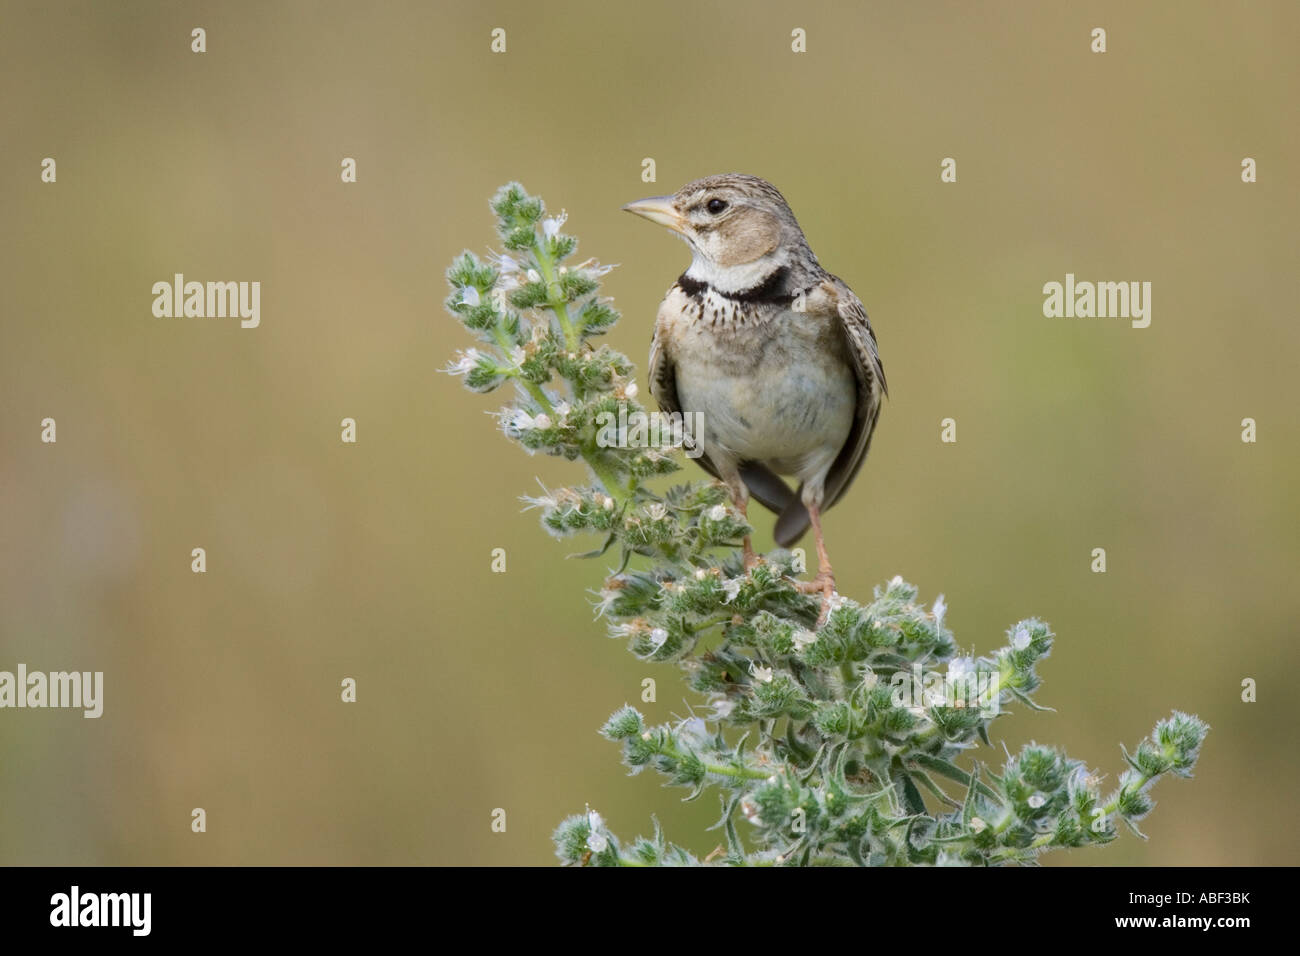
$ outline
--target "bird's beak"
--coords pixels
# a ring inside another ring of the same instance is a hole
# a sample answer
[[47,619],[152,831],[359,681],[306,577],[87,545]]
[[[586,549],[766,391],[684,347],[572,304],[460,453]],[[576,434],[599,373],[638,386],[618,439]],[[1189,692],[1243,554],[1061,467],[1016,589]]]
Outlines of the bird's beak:
[[659,196],[644,199],[624,205],[622,209],[664,226],[676,232],[684,234],[684,222],[673,206],[672,196]]

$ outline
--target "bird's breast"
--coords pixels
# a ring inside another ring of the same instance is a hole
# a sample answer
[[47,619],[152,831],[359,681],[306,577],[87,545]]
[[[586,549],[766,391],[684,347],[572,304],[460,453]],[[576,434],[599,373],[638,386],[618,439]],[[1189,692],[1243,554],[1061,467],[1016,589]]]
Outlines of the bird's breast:
[[856,404],[856,383],[840,330],[833,319],[772,308],[715,326],[705,318],[684,322],[674,334],[678,397],[683,411],[698,412],[702,419],[704,448],[712,457],[765,462],[781,473],[805,476],[829,466],[846,440],[853,423]]

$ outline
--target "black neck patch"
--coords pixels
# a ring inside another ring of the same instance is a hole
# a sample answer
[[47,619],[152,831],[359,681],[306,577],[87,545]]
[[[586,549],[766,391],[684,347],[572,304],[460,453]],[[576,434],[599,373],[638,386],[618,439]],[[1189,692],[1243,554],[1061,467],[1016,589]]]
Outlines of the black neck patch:
[[677,286],[691,298],[700,300],[711,290],[721,297],[737,303],[756,304],[778,304],[789,303],[794,297],[786,284],[790,271],[788,267],[782,266],[775,270],[761,282],[750,288],[733,292],[726,292],[717,289],[706,282],[695,279],[683,273],[677,281]]

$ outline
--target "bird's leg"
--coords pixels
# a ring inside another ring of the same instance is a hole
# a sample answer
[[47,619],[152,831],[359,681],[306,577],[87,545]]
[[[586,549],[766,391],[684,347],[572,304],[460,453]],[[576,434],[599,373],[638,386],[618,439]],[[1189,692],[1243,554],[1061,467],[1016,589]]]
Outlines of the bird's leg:
[[[742,479],[738,478],[734,481],[728,481],[727,484],[734,504],[744,520],[748,523],[747,513],[748,497],[748,490]],[[743,539],[743,558],[745,571],[751,571],[758,563],[758,559],[752,547],[751,535],[746,534]]]
[[[746,535],[743,540],[743,557],[745,570],[749,571],[758,565],[758,558],[752,547],[751,535]],[[745,513],[742,509],[742,517]]]
[[818,578],[824,581],[824,595],[828,600],[835,591],[835,580],[833,572],[825,545],[824,536],[820,518],[820,508],[814,505],[809,509],[811,521],[814,530],[818,554],[819,570]]
[[[757,557],[752,547],[751,535],[746,534],[743,539],[743,553],[744,567],[746,571],[752,570],[758,563]],[[747,506],[748,500],[747,497],[740,500],[737,505],[742,517],[747,521]]]
[[824,623],[829,609],[829,601],[835,590],[835,579],[825,545],[819,506],[807,505],[816,540],[819,572],[812,581],[798,583],[798,589],[804,593],[821,593],[823,597],[823,609],[818,624]]

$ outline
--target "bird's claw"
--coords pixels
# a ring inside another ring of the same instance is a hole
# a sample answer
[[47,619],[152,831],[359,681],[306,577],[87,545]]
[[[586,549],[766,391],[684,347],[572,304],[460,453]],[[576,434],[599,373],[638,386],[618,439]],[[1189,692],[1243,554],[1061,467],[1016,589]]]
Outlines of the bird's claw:
[[817,623],[818,628],[825,624],[831,608],[831,599],[836,592],[835,579],[833,573],[825,570],[809,581],[795,581],[795,587],[801,594],[818,594],[822,596],[821,608]]
[[829,572],[823,571],[809,581],[795,581],[795,587],[802,594],[814,594],[821,593],[828,599],[835,591],[835,576]]

